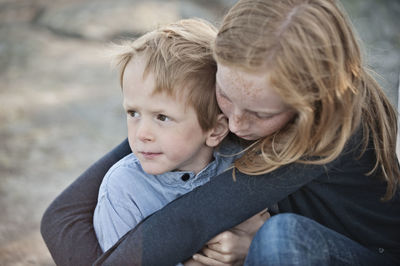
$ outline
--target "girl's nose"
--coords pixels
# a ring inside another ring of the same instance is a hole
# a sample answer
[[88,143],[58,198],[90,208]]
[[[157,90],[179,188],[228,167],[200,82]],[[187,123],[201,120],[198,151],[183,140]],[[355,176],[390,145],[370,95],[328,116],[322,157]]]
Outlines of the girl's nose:
[[230,131],[236,134],[244,130],[245,129],[245,125],[246,123],[244,119],[243,114],[239,114],[235,113],[229,119],[229,127]]

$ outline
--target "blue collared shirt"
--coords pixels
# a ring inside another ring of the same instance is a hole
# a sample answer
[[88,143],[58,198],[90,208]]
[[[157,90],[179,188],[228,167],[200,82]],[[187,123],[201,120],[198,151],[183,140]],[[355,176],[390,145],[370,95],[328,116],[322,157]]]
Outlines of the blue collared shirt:
[[237,154],[241,149],[238,145],[228,141],[224,141],[220,146],[219,150],[214,152],[214,160],[208,164],[205,168],[196,175],[192,172],[169,172],[158,175],[151,175],[144,172],[138,159],[131,153],[112,166],[105,176],[100,187],[98,197],[98,202],[95,210],[93,223],[98,241],[103,251],[107,250],[111,247],[125,234],[133,228],[142,220],[163,207],[167,204],[180,196],[209,181],[211,177],[215,176],[230,168],[234,160],[241,156]]

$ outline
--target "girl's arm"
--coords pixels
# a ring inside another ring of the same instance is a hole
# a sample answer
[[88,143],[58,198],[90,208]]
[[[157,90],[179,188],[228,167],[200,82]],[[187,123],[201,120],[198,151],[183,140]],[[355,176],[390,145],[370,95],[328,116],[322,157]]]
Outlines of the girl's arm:
[[162,261],[162,265],[174,265],[181,261],[185,261],[198,251],[213,237],[219,233],[227,230],[247,219],[256,213],[277,202],[309,182],[323,174],[331,167],[332,163],[324,166],[294,164],[282,167],[271,173],[258,176],[248,176],[236,171],[236,182],[232,178],[232,172],[228,171],[211,179],[211,181],[174,201],[140,223],[137,227],[121,238],[119,242],[96,261],[95,265],[159,265]]
[[102,253],[93,229],[93,213],[97,202],[98,190],[104,176],[110,167],[120,159],[131,152],[127,139],[99,160],[88,169],[53,201],[44,214],[41,223],[41,232],[44,240],[54,260],[57,265],[91,265]]

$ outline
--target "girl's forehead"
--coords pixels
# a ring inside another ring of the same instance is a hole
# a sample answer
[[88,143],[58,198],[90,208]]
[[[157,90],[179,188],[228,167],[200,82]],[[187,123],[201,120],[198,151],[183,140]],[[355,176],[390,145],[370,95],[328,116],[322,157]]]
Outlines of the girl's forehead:
[[278,93],[269,85],[269,80],[268,71],[246,71],[235,67],[231,67],[222,65],[218,65],[217,76],[217,89],[230,100],[241,107],[252,110],[257,109],[274,109],[272,110],[280,109],[284,105],[282,100]]
[[232,67],[219,64],[217,71],[217,82],[222,83],[228,85],[233,85],[240,86],[241,90],[245,93],[252,94],[264,89],[268,84],[268,71],[248,71],[241,69],[237,67]]

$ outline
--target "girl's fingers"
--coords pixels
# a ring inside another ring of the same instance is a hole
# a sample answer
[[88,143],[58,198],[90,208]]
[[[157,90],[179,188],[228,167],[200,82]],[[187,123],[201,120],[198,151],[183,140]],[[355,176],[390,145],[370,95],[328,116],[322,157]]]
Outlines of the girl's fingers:
[[233,244],[240,240],[236,234],[231,231],[226,231],[219,234],[208,242],[207,243],[206,247],[207,247],[220,253],[224,254],[228,254],[233,252],[232,247],[233,249]]
[[193,257],[194,260],[200,263],[210,266],[227,266],[232,264],[227,264],[225,263],[214,259],[201,254],[195,254]]
[[223,251],[225,251],[225,248],[223,248],[221,243],[220,242],[217,242],[213,243],[209,243],[205,246],[208,248],[215,251],[223,254],[228,253]]
[[207,245],[212,244],[219,243],[221,239],[221,234],[223,233],[221,233],[215,236],[207,242]]
[[231,263],[236,259],[233,253],[222,253],[212,249],[208,247],[204,247],[202,250],[202,253],[207,257],[215,260],[220,262],[227,263]]

